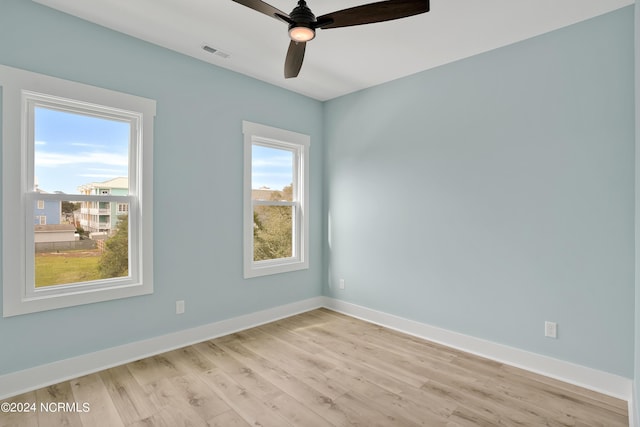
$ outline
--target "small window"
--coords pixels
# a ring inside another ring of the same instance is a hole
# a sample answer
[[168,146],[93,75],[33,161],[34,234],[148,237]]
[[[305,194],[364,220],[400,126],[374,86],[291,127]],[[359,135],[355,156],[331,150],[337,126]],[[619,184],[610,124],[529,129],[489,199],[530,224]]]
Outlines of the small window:
[[247,278],[308,268],[308,161],[310,141],[309,136],[297,133],[248,122],[244,122],[243,127],[245,146],[245,174],[244,273]]
[[[152,293],[152,220],[151,213],[152,181],[152,130],[155,107],[154,101],[7,67],[0,66],[0,82],[3,92],[3,246],[18,249],[3,252],[3,317],[144,294]],[[37,221],[32,223],[34,205],[45,214],[36,214]]]

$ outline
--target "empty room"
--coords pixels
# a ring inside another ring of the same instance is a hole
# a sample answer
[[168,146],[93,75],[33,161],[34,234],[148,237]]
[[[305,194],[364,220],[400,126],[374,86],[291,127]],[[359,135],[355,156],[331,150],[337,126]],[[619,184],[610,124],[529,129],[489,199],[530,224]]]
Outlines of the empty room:
[[640,206],[637,141],[640,133],[640,9],[633,0],[487,0],[394,0],[378,2],[363,0],[90,0],[0,0],[0,126],[2,145],[2,316],[0,320],[0,426],[474,426],[479,425],[640,426],[637,390],[640,367],[640,287],[637,283]]

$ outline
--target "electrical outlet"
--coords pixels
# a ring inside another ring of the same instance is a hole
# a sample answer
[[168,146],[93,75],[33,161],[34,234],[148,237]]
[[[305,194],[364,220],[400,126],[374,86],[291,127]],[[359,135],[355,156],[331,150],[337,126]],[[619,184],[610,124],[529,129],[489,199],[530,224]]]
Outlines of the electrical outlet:
[[548,321],[545,321],[545,337],[556,338],[557,338],[557,323]]
[[185,311],[185,301],[183,300],[177,300],[176,303],[176,314],[183,314]]
[[339,281],[339,289],[344,290],[345,288],[345,280],[341,278]]

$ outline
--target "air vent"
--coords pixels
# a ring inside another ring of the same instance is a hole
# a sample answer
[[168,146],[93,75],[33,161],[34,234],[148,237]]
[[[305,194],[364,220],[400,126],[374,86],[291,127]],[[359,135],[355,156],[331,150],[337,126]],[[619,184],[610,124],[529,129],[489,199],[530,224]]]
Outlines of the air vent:
[[209,45],[205,45],[201,47],[203,48],[202,49],[207,52],[215,55],[225,59],[231,56],[229,54],[218,49],[210,46]]

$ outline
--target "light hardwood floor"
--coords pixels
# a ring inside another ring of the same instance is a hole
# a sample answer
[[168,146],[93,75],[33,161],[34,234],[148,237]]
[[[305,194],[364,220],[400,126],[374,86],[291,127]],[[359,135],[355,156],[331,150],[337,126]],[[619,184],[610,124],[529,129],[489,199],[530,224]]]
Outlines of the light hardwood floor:
[[[319,309],[235,334],[190,346],[17,396],[8,402],[36,404],[36,412],[16,414],[0,413],[0,426],[83,426],[87,427],[144,426],[278,426],[479,426],[628,426],[626,402],[393,331],[324,309]],[[53,412],[41,411],[40,402],[76,402],[77,408]]]

